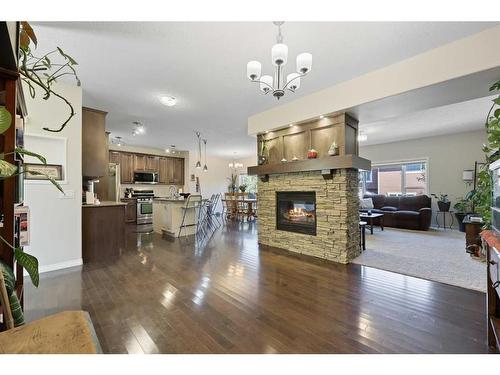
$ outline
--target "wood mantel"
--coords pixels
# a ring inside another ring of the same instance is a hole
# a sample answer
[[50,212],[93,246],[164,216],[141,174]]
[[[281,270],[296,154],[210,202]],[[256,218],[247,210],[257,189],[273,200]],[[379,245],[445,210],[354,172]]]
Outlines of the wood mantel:
[[254,166],[248,167],[248,175],[265,175],[286,173],[307,171],[343,169],[354,169],[371,170],[371,161],[356,155],[333,156],[316,159],[311,159],[287,162],[278,164],[266,164],[258,166]]

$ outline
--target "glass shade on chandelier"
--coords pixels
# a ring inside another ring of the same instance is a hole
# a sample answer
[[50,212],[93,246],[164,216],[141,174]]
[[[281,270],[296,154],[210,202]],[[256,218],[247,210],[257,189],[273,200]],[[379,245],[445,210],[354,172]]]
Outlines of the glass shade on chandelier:
[[281,33],[281,26],[284,22],[273,22],[278,28],[277,43],[271,49],[271,61],[275,68],[274,77],[270,75],[262,75],[262,66],[260,62],[253,60],[247,63],[247,77],[250,81],[259,83],[260,91],[266,94],[272,92],[273,96],[279,99],[284,96],[286,91],[295,92],[300,86],[301,82],[301,78],[310,72],[312,67],[312,55],[309,53],[301,53],[296,58],[296,71],[287,75],[285,81],[284,72],[284,67],[288,61],[288,47],[283,42],[283,37]]

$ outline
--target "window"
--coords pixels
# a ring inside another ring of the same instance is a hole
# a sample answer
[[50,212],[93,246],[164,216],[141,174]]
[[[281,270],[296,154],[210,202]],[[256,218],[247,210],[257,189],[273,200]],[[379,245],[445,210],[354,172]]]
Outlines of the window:
[[247,186],[246,191],[247,192],[251,195],[255,194],[257,191],[257,176],[253,175],[241,174],[239,174],[238,179],[238,187],[242,185],[246,185]]
[[396,163],[377,165],[374,166],[371,171],[364,171],[360,175],[361,180],[360,185],[364,193],[368,192],[390,196],[403,196],[401,195],[412,196],[427,194],[427,161],[414,161],[406,163]]

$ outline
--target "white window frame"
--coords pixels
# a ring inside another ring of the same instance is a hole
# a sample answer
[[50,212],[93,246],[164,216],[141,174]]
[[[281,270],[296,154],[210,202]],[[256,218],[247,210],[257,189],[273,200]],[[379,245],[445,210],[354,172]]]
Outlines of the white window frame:
[[[372,162],[372,169],[374,168],[387,166],[394,165],[408,164],[419,163],[425,163],[426,169],[425,194],[429,196],[430,168],[429,161],[429,157],[423,157],[421,158],[403,159],[397,160]],[[401,176],[401,186],[403,191],[400,193],[405,194],[406,186],[405,176],[405,172],[404,167]],[[377,185],[377,190],[380,191],[380,177],[377,181],[378,187]]]

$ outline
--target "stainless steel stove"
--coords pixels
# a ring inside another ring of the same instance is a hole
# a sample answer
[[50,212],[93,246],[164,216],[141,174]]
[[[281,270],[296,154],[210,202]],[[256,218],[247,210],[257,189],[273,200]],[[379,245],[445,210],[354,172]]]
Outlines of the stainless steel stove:
[[137,214],[136,218],[137,222],[137,225],[152,224],[153,220],[153,206],[154,190],[137,190],[135,188],[132,194],[132,197],[137,199]]

